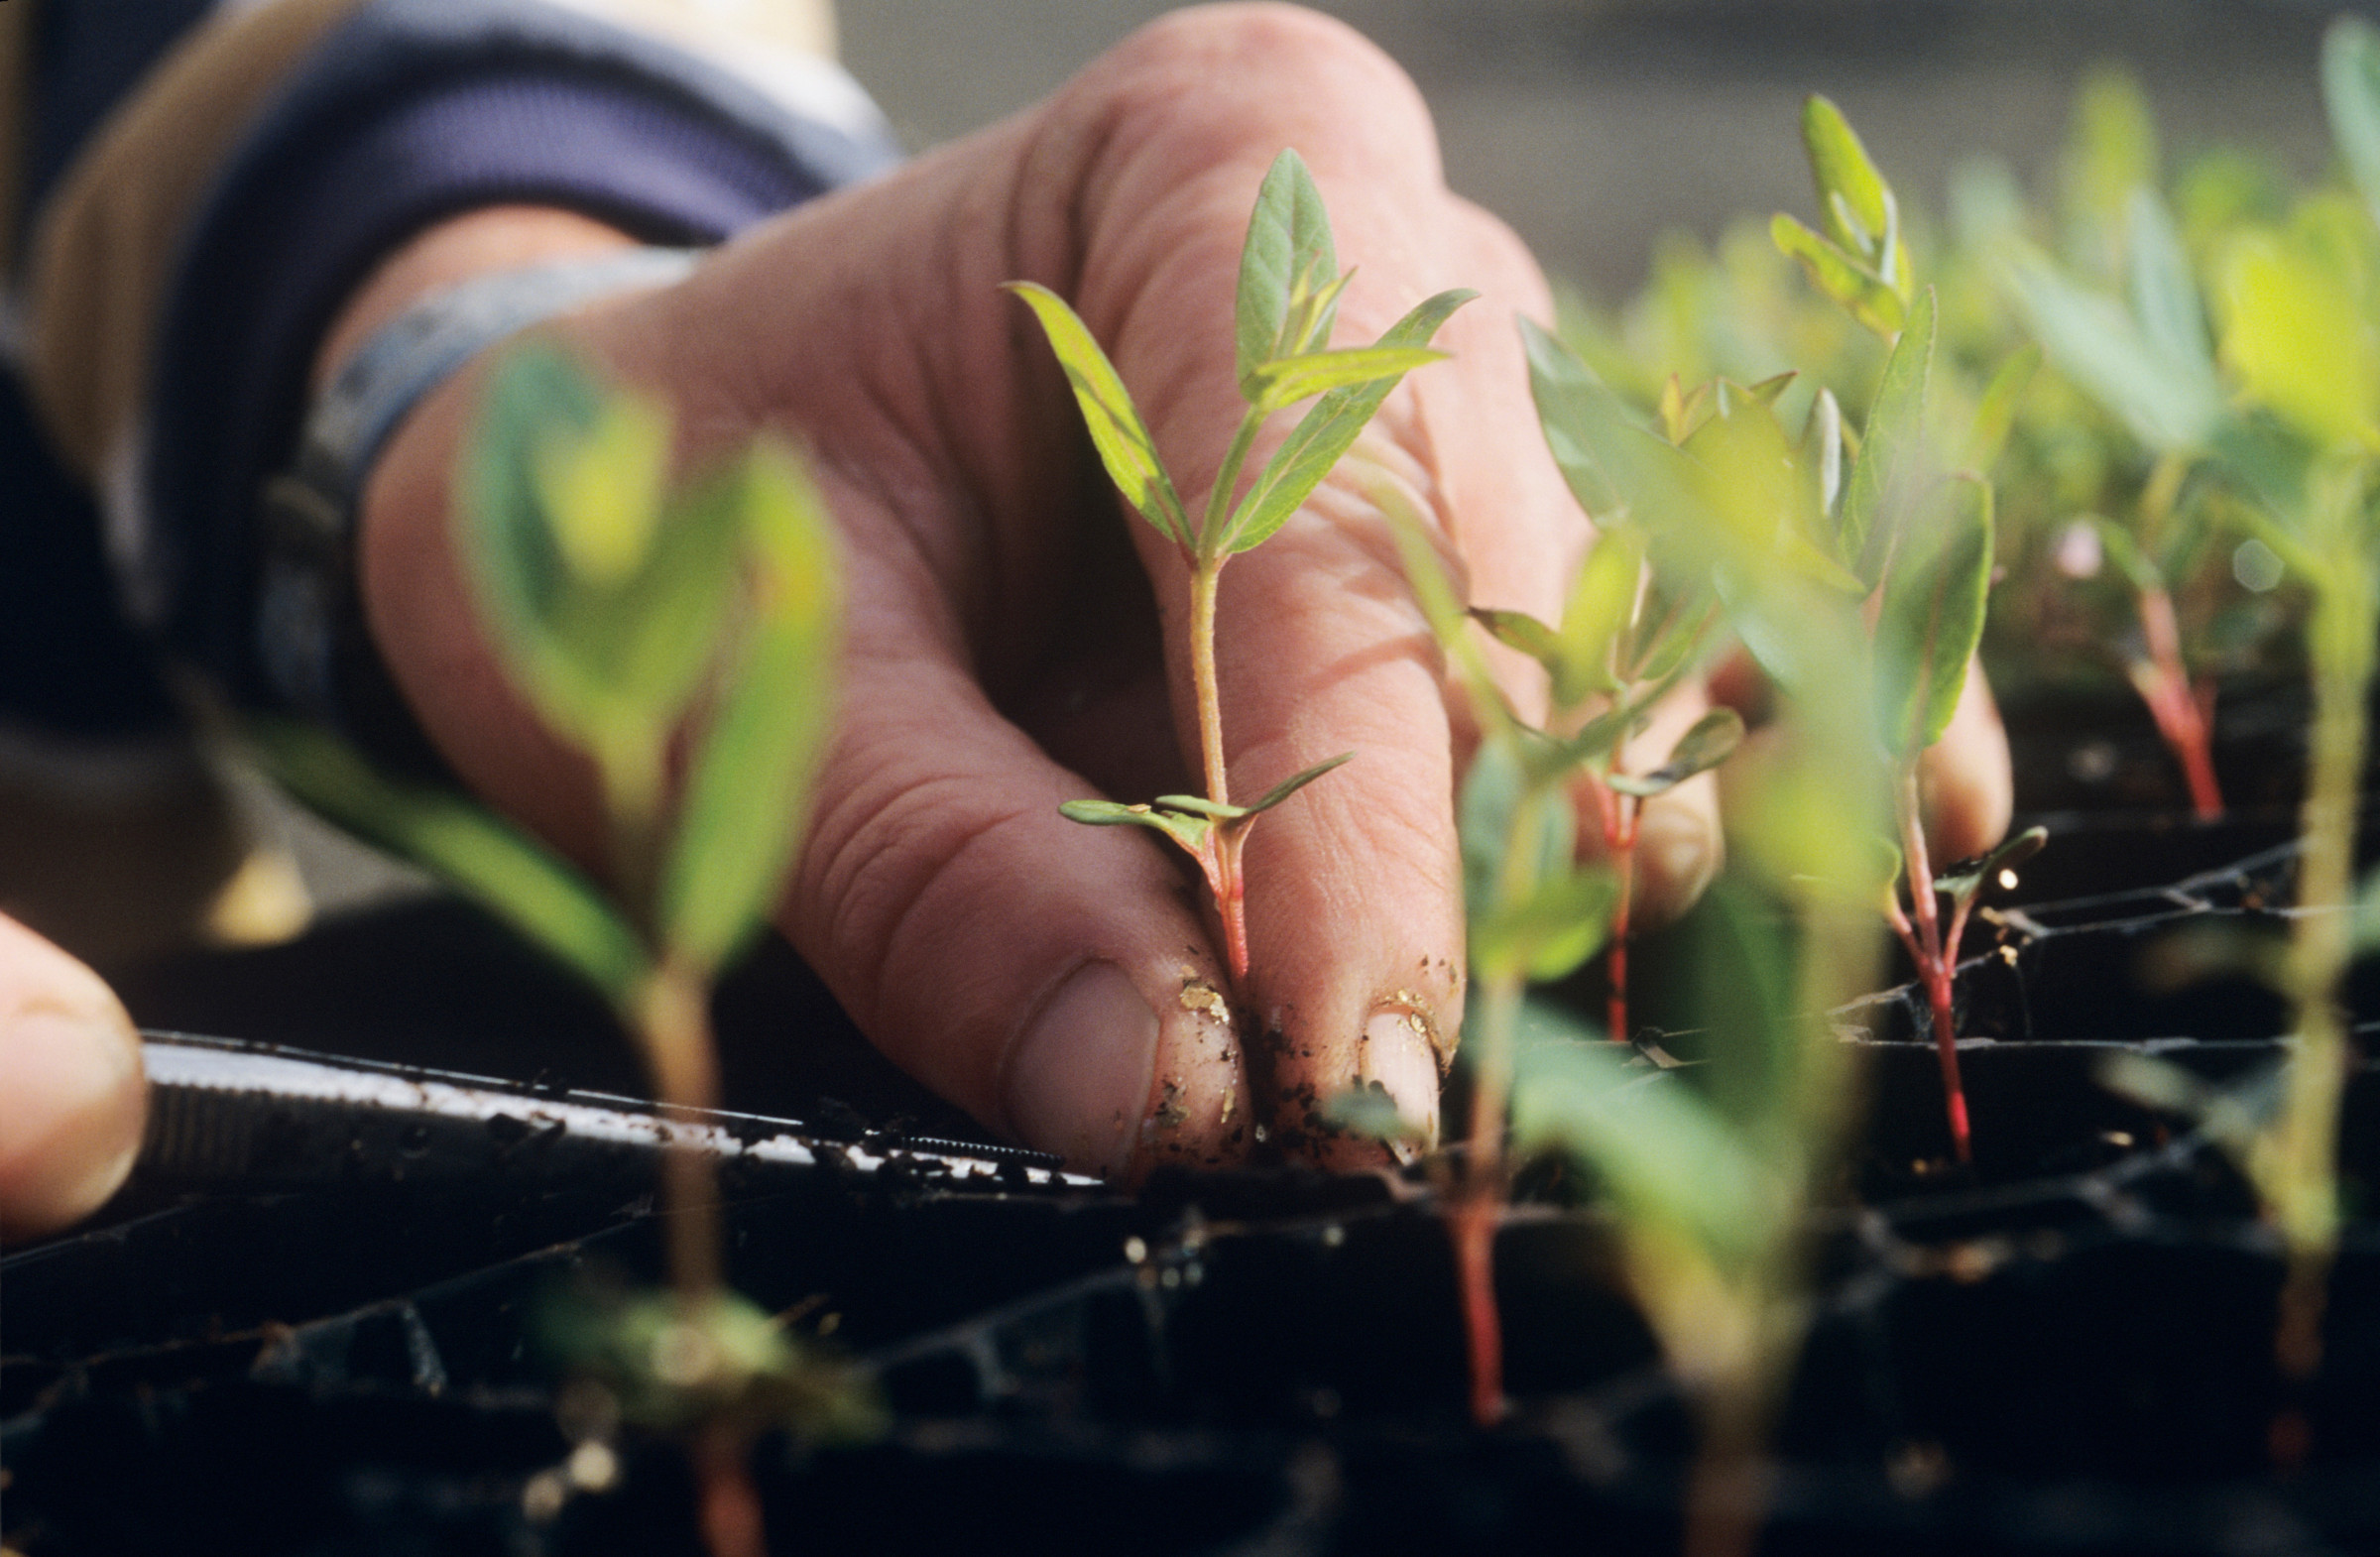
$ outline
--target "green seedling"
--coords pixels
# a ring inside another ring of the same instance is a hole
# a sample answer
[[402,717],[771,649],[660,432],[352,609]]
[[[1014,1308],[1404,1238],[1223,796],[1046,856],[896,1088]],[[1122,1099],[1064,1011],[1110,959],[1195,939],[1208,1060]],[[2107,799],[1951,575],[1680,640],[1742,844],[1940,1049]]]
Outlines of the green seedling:
[[[1575,819],[1568,778],[1580,760],[1566,743],[1519,721],[1497,691],[1470,628],[1478,618],[1466,611],[1416,519],[1401,515],[1394,532],[1417,602],[1481,717],[1483,738],[1458,799],[1467,913],[1469,1000],[1464,1048],[1473,1069],[1471,1114],[1461,1179],[1450,1189],[1448,1217],[1466,1332],[1473,1416],[1484,1427],[1504,1415],[1500,1322],[1494,1296],[1493,1246],[1510,1185],[1504,1138],[1525,985],[1563,977],[1606,946],[1620,889],[1609,870],[1574,861]],[[1606,751],[1624,717],[1599,735],[1578,737],[1593,754]]]
[[[2380,472],[2380,30],[2344,17],[2325,36],[2321,64],[2324,105],[2349,189],[2313,192],[2274,221],[2234,226],[2210,260],[2217,338],[2207,385],[2172,431],[2238,499],[2238,520],[2300,578],[2312,596],[2307,649],[2316,693],[2297,903],[2282,983],[2295,1008],[2296,1036],[2276,1108],[2230,1135],[2289,1255],[2276,1345],[2282,1375],[2302,1383],[2320,1368],[2320,1318],[2338,1232],[2337,1132],[2350,1049],[2339,996],[2359,919],[2351,890],[2358,789],[2367,741],[2365,708],[2380,629],[2380,520],[2373,503]],[[2101,364],[2091,388],[2127,417],[2143,414],[2140,341],[2104,315],[2070,351]],[[2276,1434],[2276,1446],[2303,1453],[2302,1435]],[[2149,1085],[2135,1067],[2132,1090]]]
[[[1194,522],[1122,379],[1086,324],[1060,297],[1033,282],[1008,284],[1032,309],[1067,376],[1106,470],[1130,505],[1178,550],[1190,574],[1189,638],[1205,795],[1165,795],[1138,805],[1090,798],[1066,803],[1063,814],[1086,824],[1143,826],[1165,834],[1198,864],[1214,902],[1235,983],[1245,982],[1249,969],[1242,859],[1255,819],[1354,755],[1335,757],[1283,779],[1250,804],[1230,800],[1215,648],[1216,599],[1223,564],[1276,535],[1344,455],[1405,373],[1444,356],[1428,345],[1442,323],[1474,294],[1448,291],[1419,303],[1371,346],[1334,350],[1330,342],[1339,300],[1353,274],[1342,273],[1319,190],[1300,157],[1284,150],[1262,181],[1243,252],[1236,310],[1238,388],[1248,408],[1215,477],[1202,513]],[[1242,493],[1242,477],[1260,433],[1276,414],[1320,396]]]
[[[800,461],[767,440],[683,486],[670,479],[675,430],[664,407],[600,385],[558,351],[532,345],[508,354],[493,371],[457,474],[456,541],[482,625],[514,683],[555,736],[587,755],[597,775],[609,845],[608,892],[536,842],[450,791],[394,780],[318,730],[277,723],[259,732],[269,762],[298,796],[363,835],[441,874],[599,990],[637,1042],[666,1118],[685,1120],[720,1103],[708,1005],[714,980],[766,921],[799,843],[808,786],[829,730],[841,588],[830,520]],[[661,1340],[595,1325],[607,1369],[631,1354],[638,1410],[685,1429],[701,1478],[705,1539],[722,1556],[759,1550],[759,1506],[742,1464],[751,1433],[790,1412],[803,1430],[868,1415],[853,1379],[777,1335],[768,1317],[723,1288],[718,1207],[707,1154],[677,1146],[662,1156],[664,1223],[672,1294],[620,1312]]]
[[[1846,120],[1822,96],[1805,105],[1803,134],[1826,221],[1823,235],[1782,214],[1774,228],[1779,248],[1800,262],[1819,289],[1885,340],[1889,353],[1840,489],[1824,483],[1810,540],[1822,557],[1848,573],[1847,589],[1873,604],[1874,741],[1888,769],[1906,908],[1897,890],[1884,891],[1880,905],[1918,971],[1941,1063],[1950,1133],[1960,1162],[1972,1160],[1971,1128],[1958,1062],[1954,987],[1960,943],[1976,889],[1964,874],[1938,879],[1930,862],[1919,807],[1918,761],[1950,725],[1981,637],[1993,561],[1993,488],[1985,476],[2030,367],[2018,356],[1996,377],[1970,428],[1957,443],[1964,468],[1946,469],[1932,401],[1939,316],[1937,292],[1916,287],[1900,232],[1897,201]],[[1793,693],[1807,686],[1784,623],[1763,621],[1757,612],[1737,614],[1738,630],[1761,664]],[[1813,429],[1822,472],[1839,463],[1828,441],[1849,442],[1839,419],[1819,419]],[[2020,838],[1985,863],[1977,884],[2040,845]]]
[[2223,412],[2219,375],[2193,266],[2171,212],[2148,185],[2134,185],[2126,198],[2126,296],[2121,303],[2080,283],[2038,255],[2021,255],[2013,269],[2013,286],[2044,346],[2071,379],[2119,414],[2134,434],[2158,456],[2125,525],[2088,515],[2061,552],[2077,575],[2094,573],[2101,555],[2112,561],[2133,594],[2144,646],[2127,659],[2126,671],[2184,772],[2195,809],[2202,818],[2222,815],[2223,803],[2210,758],[2212,680],[2193,677],[2186,666],[2171,579],[2189,572],[2205,540],[2202,510],[2184,511],[2184,485],[2204,451],[2203,438]]
[[[1652,566],[1659,526],[1680,516],[1626,503],[1563,428],[1566,387],[1587,370],[1552,337],[1524,321],[1539,412],[1566,479],[1598,525],[1598,536],[1575,581],[1557,627],[1516,612],[1476,607],[1471,614],[1496,639],[1536,659],[1547,673],[1552,715],[1545,729],[1531,729],[1505,709],[1505,717],[1532,742],[1538,767],[1553,780],[1582,775],[1596,800],[1603,840],[1616,880],[1609,926],[1607,1034],[1616,1043],[1629,1038],[1627,968],[1638,831],[1643,803],[1724,763],[1742,739],[1742,720],[1730,710],[1715,710],[1695,723],[1660,761],[1639,772],[1628,769],[1624,750],[1661,698],[1702,665],[1720,608],[1708,578]],[[1662,401],[1662,432],[1681,449],[1739,412],[1756,416],[1786,384],[1782,377],[1747,390],[1720,380],[1685,394],[1673,378]]]

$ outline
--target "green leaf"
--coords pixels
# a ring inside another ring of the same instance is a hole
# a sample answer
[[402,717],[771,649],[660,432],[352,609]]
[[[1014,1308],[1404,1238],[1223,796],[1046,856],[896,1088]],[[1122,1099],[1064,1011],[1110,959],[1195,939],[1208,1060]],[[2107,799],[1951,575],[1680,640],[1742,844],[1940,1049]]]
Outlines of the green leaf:
[[2166,576],[2128,529],[2103,516],[2093,514],[2084,518],[2099,541],[2103,554],[2115,563],[2131,588],[2138,594],[2145,595],[2168,588]]
[[1403,1118],[1393,1097],[1376,1081],[1340,1090],[1327,1097],[1322,1112],[1326,1122],[1349,1134],[1392,1143],[1411,1143],[1423,1140],[1427,1133],[1419,1123]]
[[1622,443],[1648,442],[1666,451],[1673,468],[1684,469],[1670,445],[1634,424],[1615,395],[1557,337],[1525,317],[1518,321],[1529,366],[1533,397],[1546,439],[1567,484],[1588,515],[1602,525],[1630,514],[1630,499],[1615,482],[1636,474],[1629,460],[1615,457]]
[[1513,892],[1534,893],[1536,883],[1569,871],[1575,839],[1575,819],[1567,794],[1536,782],[1513,738],[1484,741],[1464,778],[1458,798],[1458,830],[1465,875],[1467,912],[1472,922],[1480,922],[1498,909]]
[[605,397],[590,427],[551,430],[528,449],[532,478],[561,555],[575,578],[598,587],[618,587],[644,564],[662,507],[674,431],[664,407],[623,392]]
[[[1291,517],[1346,452],[1401,378],[1398,374],[1333,390],[1315,404],[1261,471],[1232,517],[1216,549],[1224,553],[1247,551],[1271,537]],[[1376,344],[1383,348],[1423,347],[1450,315],[1478,294],[1453,290],[1425,300],[1389,329]]]
[[1815,395],[1806,423],[1800,450],[1802,461],[1818,474],[1821,512],[1831,524],[1837,524],[1843,477],[1844,443],[1841,407],[1832,390],[1823,388]]
[[2038,344],[2028,343],[2011,352],[1994,373],[1978,403],[1976,414],[1964,450],[1964,468],[1979,476],[1988,476],[2004,450],[2020,405],[2039,368],[2043,356]]
[[1612,526],[1599,535],[1583,563],[1566,602],[1553,659],[1546,662],[1552,674],[1552,691],[1557,707],[1571,709],[1595,693],[1619,691],[1618,663],[1632,633],[1647,550],[1643,534],[1635,526]]
[[437,875],[583,978],[618,1010],[628,1009],[650,973],[650,960],[634,932],[593,884],[539,843],[475,803],[444,789],[399,780],[380,774],[346,743],[311,726],[278,718],[252,721],[248,730],[270,774],[297,798],[347,830]]
[[1945,481],[1900,544],[1887,580],[1875,637],[1878,736],[1895,758],[1908,761],[1941,738],[1958,704],[1983,627],[1992,557],[1992,510],[1990,485],[1963,477]]
[[1567,977],[1608,942],[1612,912],[1617,900],[1617,885],[1607,871],[1563,869],[1538,883],[1534,891],[1516,902],[1496,904],[1469,924],[1469,951],[1473,978],[1488,982],[1518,976],[1545,983]]
[[767,919],[799,844],[808,808],[808,788],[829,737],[834,701],[834,664],[841,624],[841,574],[831,518],[810,476],[788,451],[761,442],[744,459],[730,499],[748,547],[750,613],[743,642],[691,763],[680,812],[662,875],[658,920],[667,950],[706,977],[724,965]]
[[1447,357],[1447,352],[1427,348],[1376,346],[1303,354],[1258,365],[1244,381],[1244,389],[1259,413],[1267,415],[1314,396],[1345,387],[1366,386],[1376,380],[1393,380],[1407,372]]
[[1064,802],[1058,809],[1067,819],[1087,825],[1129,825],[1144,827],[1163,833],[1194,857],[1204,862],[1215,821],[1208,817],[1158,809],[1147,804],[1129,805],[1111,801],[1086,799]]
[[1771,221],[1771,236],[1781,253],[1800,263],[1816,287],[1871,331],[1889,340],[1903,328],[1907,306],[1899,292],[1858,258],[1789,215],[1778,213]]
[[2046,828],[2036,826],[2008,838],[1976,860],[1953,867],[1935,877],[1934,890],[1950,897],[1961,905],[1968,902],[2003,871],[2011,871],[2040,852],[2049,840]]
[[1920,297],[1888,358],[1861,436],[1859,451],[1845,484],[1839,522],[1839,552],[1866,585],[1874,586],[1896,541],[1896,516],[1910,504],[1913,487],[1922,480],[1923,449],[1937,315],[1934,290],[1929,287]]
[[1082,320],[1064,300],[1037,283],[1015,282],[1005,286],[1033,309],[1075,394],[1095,445],[1112,479],[1131,504],[1160,533],[1190,553],[1196,550],[1197,538],[1154,443],[1121,378]]
[[2134,189],[2127,205],[2130,233],[2130,301],[2146,348],[2165,363],[2204,379],[2213,378],[2213,356],[2195,274],[2169,210],[2150,188]]
[[1513,1109],[1513,1142],[1522,1155],[1560,1148],[1587,1164],[1604,1179],[1628,1223],[1684,1234],[1702,1252],[1729,1259],[1742,1258],[1780,1234],[1779,1177],[1718,1112],[1689,1089],[1629,1069],[1630,1050],[1619,1044],[1545,1043],[1528,1045],[1517,1057]]
[[1830,237],[1842,248],[1861,258],[1886,286],[1907,300],[1908,270],[1900,255],[1897,213],[1889,187],[1841,110],[1825,96],[1814,95],[1805,100],[1801,129],[1813,174],[1819,205]]
[[1247,814],[1252,816],[1276,807],[1300,789],[1332,771],[1351,761],[1356,754],[1350,751],[1309,768],[1276,784],[1255,801],[1246,807]]
[[1732,709],[1719,708],[1706,713],[1684,734],[1660,768],[1638,776],[1608,775],[1605,781],[1612,790],[1647,798],[1665,792],[1699,774],[1721,766],[1736,749],[1745,735],[1742,720]]
[[2321,55],[2322,94],[2332,140],[2355,185],[2376,218],[2380,218],[2380,31],[2361,18],[2342,16],[2332,23],[2324,38]]
[[[1320,192],[1301,157],[1286,149],[1275,160],[1261,183],[1243,249],[1236,307],[1237,372],[1244,396],[1253,404],[1261,391],[1253,377],[1261,366],[1302,349],[1307,340],[1290,340],[1293,292],[1335,289],[1340,282],[1334,242]],[[1305,337],[1327,343],[1333,311],[1325,299],[1306,321]]]
[[2170,362],[2153,350],[2129,312],[2113,300],[2081,287],[2037,258],[2017,264],[2011,282],[2045,352],[2080,388],[2120,419],[2150,447],[2162,452],[2194,450],[2209,437],[2223,415],[2221,388],[2211,373],[2192,371],[2189,364]]
[[2218,261],[2223,317],[2223,353],[2250,399],[2265,406],[2319,444],[2368,447],[2380,440],[2380,354],[2363,311],[2360,290],[2344,266],[2313,244],[2249,232],[2233,242]]
[[1535,659],[1550,671],[1559,663],[1563,648],[1555,630],[1522,612],[1484,607],[1472,607],[1469,614],[1499,642]]
[[2061,180],[2067,218],[2084,235],[2112,239],[2126,200],[2135,189],[2158,186],[2160,154],[2154,113],[2136,77],[2119,68],[2099,68],[2088,71],[2078,94],[2075,115],[2061,159]]
[[641,815],[658,798],[662,744],[714,665],[733,578],[734,517],[707,493],[664,506],[656,488],[666,475],[668,419],[629,396],[609,391],[568,357],[548,346],[533,345],[507,354],[494,370],[458,473],[454,539],[482,621],[509,674],[547,726],[596,760],[608,804]]

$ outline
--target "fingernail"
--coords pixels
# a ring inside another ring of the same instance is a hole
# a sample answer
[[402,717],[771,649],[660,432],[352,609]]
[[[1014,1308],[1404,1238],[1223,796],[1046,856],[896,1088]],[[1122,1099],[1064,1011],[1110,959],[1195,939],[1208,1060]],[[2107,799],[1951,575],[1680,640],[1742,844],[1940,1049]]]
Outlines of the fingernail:
[[1424,1150],[1435,1146],[1438,1138],[1440,1076],[1426,1018],[1406,1007],[1388,1007],[1374,1013],[1365,1026],[1358,1080],[1378,1084],[1393,1102],[1401,1119],[1418,1130]]
[[1096,962],[1082,967],[1062,984],[1014,1045],[1008,1066],[1003,1101],[1012,1130],[1027,1145],[1064,1156],[1072,1168],[1117,1176],[1128,1165],[1137,1127],[1148,1101],[1158,1041],[1158,1018],[1131,982],[1114,963]]
[[0,1095],[9,1101],[0,1111],[0,1231],[13,1238],[35,1236],[62,1228],[99,1207],[127,1178],[140,1142],[144,1101],[136,1040],[128,1028],[42,1008],[0,1021]]

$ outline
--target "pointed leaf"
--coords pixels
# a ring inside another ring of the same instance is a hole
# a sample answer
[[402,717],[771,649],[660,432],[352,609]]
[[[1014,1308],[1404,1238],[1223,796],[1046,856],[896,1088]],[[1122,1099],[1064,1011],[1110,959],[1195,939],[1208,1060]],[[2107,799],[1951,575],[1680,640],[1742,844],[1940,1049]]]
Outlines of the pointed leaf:
[[594,885],[543,845],[457,793],[383,776],[338,738],[295,721],[262,718],[249,727],[259,753],[275,779],[305,804],[368,841],[434,873],[586,980],[618,1010],[629,1006],[650,972],[650,959],[634,932]]
[[1097,450],[1113,481],[1137,511],[1162,534],[1189,552],[1196,549],[1196,536],[1152,439],[1121,378],[1082,320],[1062,299],[1038,284],[1017,282],[1005,287],[1032,307],[1074,392]]
[[1559,663],[1562,645],[1553,629],[1522,612],[1484,607],[1472,607],[1469,614],[1499,642],[1535,659],[1550,671]]
[[1875,635],[1878,736],[1895,759],[1910,760],[1939,739],[1957,707],[1983,625],[1992,557],[1991,488],[1985,483],[1957,477],[1942,484],[1909,535],[1903,538],[1887,581]]
[[1629,1225],[1681,1234],[1705,1257],[1741,1257],[1775,1235],[1783,1208],[1775,1204],[1781,1178],[1712,1105],[1685,1086],[1635,1084],[1645,1077],[1627,1068],[1630,1051],[1622,1044],[1545,1043],[1531,1044],[1518,1055],[1513,1096],[1513,1145],[1524,1155],[1559,1147],[1588,1165],[1606,1183]]
[[2332,140],[2357,189],[2376,217],[2380,217],[2380,31],[2361,18],[2342,15],[2332,24],[2324,38],[2321,55],[2322,94]]
[[1157,809],[1147,804],[1128,805],[1110,801],[1085,799],[1065,802],[1058,809],[1067,819],[1087,825],[1129,825],[1145,827],[1162,833],[1204,864],[1214,823],[1210,818]]
[[1390,379],[1447,357],[1447,353],[1429,348],[1378,346],[1303,354],[1258,365],[1244,382],[1244,387],[1252,386],[1251,402],[1261,414],[1270,414],[1317,395],[1343,387],[1364,386],[1380,379]]
[[1278,783],[1246,808],[1248,815],[1259,814],[1277,806],[1304,786],[1352,760],[1356,754],[1350,751],[1309,768]]
[[1856,257],[1789,215],[1781,213],[1772,218],[1771,233],[1776,248],[1801,264],[1816,287],[1871,331],[1890,340],[1903,326],[1907,307],[1899,293]]
[[2084,519],[2107,558],[2114,561],[2129,585],[2137,594],[2145,595],[2167,588],[2167,581],[2163,573],[2129,530],[2104,516],[2090,515]]
[[2028,343],[2010,354],[1994,373],[1978,403],[1975,419],[1964,449],[1964,466],[1972,474],[1988,476],[2004,449],[2024,396],[2038,370],[2043,355],[2038,344]]
[[1935,877],[1934,890],[1963,904],[1972,899],[2004,870],[2012,870],[2039,853],[2049,840],[2046,828],[2036,826],[2008,838],[1976,860],[1952,867]]
[[1566,978],[1608,942],[1612,912],[1617,900],[1616,881],[1606,870],[1563,870],[1540,882],[1533,892],[1517,902],[1497,905],[1470,922],[1469,949],[1473,977],[1486,982],[1518,976],[1540,983]]
[[[1354,442],[1401,378],[1401,373],[1331,391],[1315,404],[1261,471],[1233,516],[1217,549],[1226,553],[1246,551],[1267,539],[1294,514]],[[1383,335],[1377,346],[1401,348],[1424,346],[1452,313],[1477,294],[1449,291],[1423,301]]]
[[[1305,163],[1293,150],[1284,150],[1274,161],[1261,183],[1243,248],[1236,306],[1237,371],[1245,396],[1253,403],[1258,393],[1250,378],[1260,366],[1296,348],[1297,343],[1284,340],[1293,287],[1302,276],[1312,287],[1327,288],[1339,280],[1334,242],[1320,193]],[[1320,332],[1327,341],[1327,317]]]
[[1664,792],[1694,777],[1722,765],[1738,747],[1744,735],[1743,721],[1732,709],[1717,708],[1704,715],[1683,735],[1661,767],[1642,775],[1607,775],[1605,783],[1619,792],[1647,798]]
[[1831,389],[1822,388],[1814,398],[1802,440],[1802,459],[1818,473],[1822,513],[1831,525],[1835,523],[1842,490],[1844,453],[1843,421],[1840,405]]
[[1826,97],[1815,94],[1806,100],[1802,117],[1802,132],[1821,209],[1832,240],[1881,272],[1887,238],[1896,228],[1888,186],[1839,107]]
[[2130,231],[2130,302],[2146,347],[2165,363],[2196,375],[2210,378],[2214,371],[2213,356],[2195,273],[2166,205],[2152,190],[2136,187],[2127,203]]
[[2038,258],[2016,266],[2012,283],[2045,351],[2068,377],[2108,411],[2124,420],[2142,440],[2160,452],[2193,450],[2208,439],[2223,414],[2221,390],[2211,374],[2192,374],[2187,366],[2170,363],[2152,351],[2129,312],[2109,299],[2079,286]]
[[748,547],[750,618],[743,643],[691,761],[679,815],[662,875],[658,917],[663,943],[676,958],[707,975],[719,970],[767,921],[803,834],[811,778],[822,760],[832,723],[836,651],[841,629],[841,572],[831,518],[809,474],[788,451],[761,442],[745,457],[732,499]]
[[1535,780],[1513,738],[1489,740],[1480,746],[1458,795],[1458,832],[1464,869],[1467,912],[1472,922],[1481,922],[1510,897],[1534,893],[1536,884],[1570,869],[1577,823],[1567,793]]
[[1642,533],[1635,526],[1613,526],[1600,534],[1582,565],[1565,605],[1555,656],[1548,665],[1553,677],[1552,691],[1557,708],[1572,709],[1593,694],[1619,690],[1617,667],[1634,625],[1647,550]]
[[1874,585],[1898,538],[1893,534],[1896,514],[1910,502],[1910,489],[1920,480],[1937,313],[1934,289],[1928,288],[1919,298],[1888,359],[1861,437],[1860,450],[1845,484],[1839,525],[1839,552],[1866,584]]
[[617,587],[644,563],[660,513],[674,433],[666,409],[640,397],[617,391],[604,397],[592,427],[551,430],[529,449],[532,477],[561,555],[573,576],[596,587]]

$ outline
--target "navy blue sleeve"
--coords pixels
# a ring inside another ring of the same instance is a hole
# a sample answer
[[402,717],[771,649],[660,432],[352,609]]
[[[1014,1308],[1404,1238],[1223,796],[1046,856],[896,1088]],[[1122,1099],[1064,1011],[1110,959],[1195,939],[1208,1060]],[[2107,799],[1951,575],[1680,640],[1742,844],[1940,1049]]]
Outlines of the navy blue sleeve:
[[319,338],[345,297],[395,244],[435,220],[478,205],[530,201],[579,210],[657,244],[714,242],[776,211],[889,167],[898,154],[881,119],[801,113],[735,76],[672,49],[535,0],[372,0],[331,34],[233,155],[195,222],[162,321],[145,483],[152,552],[143,569],[164,585],[169,642],[209,667],[238,701],[265,700],[254,642],[258,492],[289,456],[303,413],[306,375]]

